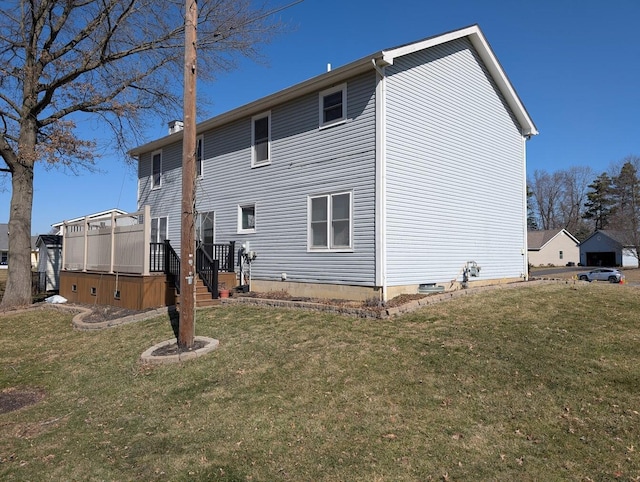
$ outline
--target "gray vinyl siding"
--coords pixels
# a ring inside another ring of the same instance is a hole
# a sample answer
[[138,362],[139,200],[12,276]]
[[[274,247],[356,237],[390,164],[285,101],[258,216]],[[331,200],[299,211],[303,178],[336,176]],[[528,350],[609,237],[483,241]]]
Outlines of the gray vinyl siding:
[[475,261],[482,267],[480,280],[523,276],[525,270],[524,194],[524,144],[520,129],[470,43],[465,38],[399,58],[387,70],[387,190],[386,194],[387,238],[387,281],[390,286],[444,281],[458,278],[466,261]]
[[[251,168],[251,116],[204,133],[203,175],[197,182],[196,205],[199,212],[215,211],[215,239],[218,244],[235,240],[238,246],[247,241],[258,256],[252,267],[252,279],[279,280],[283,272],[287,274],[287,281],[328,283],[373,286],[375,281],[375,77],[373,73],[350,80],[347,84],[347,122],[319,130],[319,92],[271,108],[271,165]],[[353,214],[353,252],[307,252],[307,204],[308,196],[346,191],[352,192]],[[174,247],[179,248],[179,218],[181,191],[180,170],[181,146],[177,144],[163,151],[163,171],[162,188],[149,191],[151,153],[141,156],[139,166],[139,207],[149,203],[152,207],[152,216],[169,215],[169,236]],[[238,205],[256,204],[256,232],[251,234],[237,234]]]
[[182,180],[181,172],[182,166],[182,142],[171,144],[162,150],[162,165],[161,184],[159,188],[151,189],[151,167],[152,157],[150,152],[140,157],[139,166],[139,189],[138,210],[147,205],[151,205],[151,217],[168,217],[168,238],[175,249],[179,251],[180,245],[180,223]]

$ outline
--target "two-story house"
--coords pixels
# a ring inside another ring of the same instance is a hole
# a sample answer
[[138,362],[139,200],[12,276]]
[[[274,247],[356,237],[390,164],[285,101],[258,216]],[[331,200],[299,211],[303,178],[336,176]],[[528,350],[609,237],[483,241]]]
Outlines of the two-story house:
[[[293,295],[385,300],[402,293],[416,293],[420,285],[439,283],[458,286],[471,262],[482,268],[473,283],[492,283],[527,279],[526,173],[526,141],[538,131],[479,27],[473,26],[378,52],[198,124],[197,185],[196,199],[198,239],[206,243],[234,241],[258,254],[251,267],[252,291],[287,290]],[[152,240],[169,239],[176,249],[180,247],[182,130],[132,150],[139,163],[138,207],[151,206]]]

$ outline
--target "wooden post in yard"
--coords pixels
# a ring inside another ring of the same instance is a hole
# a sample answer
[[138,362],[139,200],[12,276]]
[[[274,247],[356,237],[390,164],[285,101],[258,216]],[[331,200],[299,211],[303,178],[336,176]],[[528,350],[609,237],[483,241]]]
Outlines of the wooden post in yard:
[[196,45],[197,37],[197,0],[186,0],[185,25],[185,53],[184,76],[183,109],[184,114],[182,179],[181,250],[180,287],[181,285],[178,345],[181,349],[190,349],[194,346],[195,330],[194,316],[195,310],[195,279],[196,275],[195,254],[195,190],[196,118],[196,77],[197,55]]

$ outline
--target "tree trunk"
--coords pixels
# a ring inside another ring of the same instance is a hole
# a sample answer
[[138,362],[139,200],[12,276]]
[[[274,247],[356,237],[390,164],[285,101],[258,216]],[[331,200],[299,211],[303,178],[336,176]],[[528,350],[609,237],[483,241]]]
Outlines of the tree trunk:
[[32,304],[31,269],[31,221],[33,198],[33,164],[29,162],[22,163],[17,162],[12,173],[12,193],[8,226],[9,236],[8,280],[0,308],[12,308]]

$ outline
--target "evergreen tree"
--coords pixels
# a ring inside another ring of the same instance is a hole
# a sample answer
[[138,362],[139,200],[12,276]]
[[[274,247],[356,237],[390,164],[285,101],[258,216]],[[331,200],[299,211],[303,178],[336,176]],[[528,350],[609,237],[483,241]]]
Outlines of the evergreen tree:
[[638,158],[627,158],[620,171],[620,174],[613,179],[613,188],[617,209],[614,219],[614,227],[621,233],[624,246],[631,249],[631,251],[638,260],[638,265],[640,268],[640,180],[638,176],[636,164],[640,161]]
[[615,201],[613,191],[613,182],[607,173],[602,173],[588,186],[590,190],[587,194],[588,199],[584,205],[586,210],[582,218],[594,221],[594,230],[605,229],[609,223],[609,219],[614,211]]

